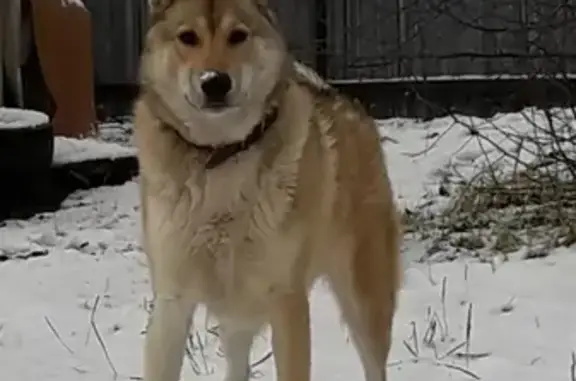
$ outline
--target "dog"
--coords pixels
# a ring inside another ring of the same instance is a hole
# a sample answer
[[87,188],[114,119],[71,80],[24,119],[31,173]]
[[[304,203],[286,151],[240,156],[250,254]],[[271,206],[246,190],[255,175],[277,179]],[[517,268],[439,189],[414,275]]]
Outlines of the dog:
[[400,277],[401,226],[376,124],[360,104],[335,91],[311,69],[297,62],[289,53],[277,21],[266,0],[150,0],[151,16],[140,64],[141,89],[134,106],[136,142],[140,167],[143,239],[154,300],[144,344],[143,381],[177,381],[180,377],[186,341],[196,306],[203,305],[219,322],[220,338],[227,365],[224,381],[248,381],[250,374],[249,360],[252,341],[263,327],[269,325],[278,381],[309,381],[311,356],[309,291],[317,280],[325,279],[333,291],[360,358],[367,381],[384,381]]

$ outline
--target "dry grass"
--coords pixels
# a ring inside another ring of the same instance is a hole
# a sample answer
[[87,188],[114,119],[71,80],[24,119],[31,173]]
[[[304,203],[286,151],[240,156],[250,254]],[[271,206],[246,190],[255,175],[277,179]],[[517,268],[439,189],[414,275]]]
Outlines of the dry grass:
[[[470,362],[488,357],[492,354],[485,352],[472,352],[471,347],[473,328],[473,304],[465,301],[460,302],[467,306],[464,339],[458,339],[451,334],[446,305],[447,299],[448,280],[445,276],[442,280],[440,299],[441,304],[440,313],[429,306],[425,318],[426,328],[422,335],[418,334],[417,325],[415,321],[410,322],[411,328],[411,334],[409,338],[403,341],[403,345],[410,355],[410,359],[391,362],[387,367],[396,367],[404,365],[425,363],[444,368],[463,374],[471,379],[480,380],[480,376],[470,369]],[[432,278],[430,273],[430,282],[434,285],[438,284]],[[463,275],[467,278],[467,266]]]
[[[457,126],[466,130],[481,149],[483,166],[472,176],[446,175],[439,187],[438,194],[449,197],[448,207],[437,213],[427,213],[428,204],[417,210],[406,211],[405,219],[410,231],[422,239],[427,239],[432,242],[426,257],[433,257],[436,253],[444,252],[444,259],[449,259],[463,253],[482,258],[489,257],[495,253],[506,255],[526,247],[525,258],[545,257],[553,248],[576,244],[576,139],[576,112],[572,110],[565,111],[542,110],[538,118],[527,112],[522,114],[531,131],[514,131],[511,127],[492,122],[480,127],[473,124],[466,119],[455,116],[451,128]],[[496,131],[500,139],[496,140],[492,137]]]

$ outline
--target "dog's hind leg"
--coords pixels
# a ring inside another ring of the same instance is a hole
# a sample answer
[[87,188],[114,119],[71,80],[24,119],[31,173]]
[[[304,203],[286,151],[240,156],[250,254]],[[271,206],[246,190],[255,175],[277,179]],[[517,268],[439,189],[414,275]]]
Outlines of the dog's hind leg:
[[386,370],[387,360],[391,342],[391,335],[396,295],[398,250],[394,227],[391,228],[392,234],[387,237],[384,227],[384,242],[381,235],[376,237],[368,235],[361,236],[353,256],[349,262],[337,264],[329,276],[329,280],[339,304],[345,321],[349,329],[364,369],[366,381],[387,381]]
[[144,381],[178,381],[180,377],[186,345],[195,305],[191,298],[180,295],[175,296],[167,295],[156,295],[146,334],[144,354]]
[[276,368],[276,379],[279,381],[309,381],[311,368],[311,355],[309,303],[306,290],[299,290],[279,297],[272,312],[271,320],[272,334],[272,343]]
[[347,325],[363,366],[366,381],[386,381],[386,362],[390,345],[390,330],[392,322],[391,302],[377,299],[383,296],[381,291],[375,291],[370,294],[364,294],[351,284],[343,285],[341,278],[337,281],[332,281],[332,287],[342,311],[344,320]]

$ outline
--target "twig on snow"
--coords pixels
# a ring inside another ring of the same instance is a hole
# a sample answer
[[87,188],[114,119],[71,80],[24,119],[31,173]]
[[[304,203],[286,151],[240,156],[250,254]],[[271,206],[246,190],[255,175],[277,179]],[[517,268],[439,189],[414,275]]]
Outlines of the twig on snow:
[[90,324],[94,333],[103,352],[105,356],[107,362],[113,374],[114,381],[118,378],[118,373],[110,357],[109,352],[101,335],[97,327],[95,320],[95,316],[98,306],[100,302],[100,295],[97,295],[94,302],[90,317]]
[[45,316],[44,319],[49,328],[55,337],[63,347],[67,350],[69,354],[74,355],[74,351],[65,343],[58,331],[47,316]]

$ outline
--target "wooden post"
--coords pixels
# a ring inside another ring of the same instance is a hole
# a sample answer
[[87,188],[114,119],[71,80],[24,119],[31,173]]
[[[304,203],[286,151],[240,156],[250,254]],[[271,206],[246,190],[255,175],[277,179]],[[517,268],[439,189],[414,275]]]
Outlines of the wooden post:
[[44,79],[56,105],[56,110],[52,120],[55,134],[72,137],[80,137],[90,135],[93,131],[96,121],[96,115],[94,97],[94,77],[92,43],[92,30],[90,13],[79,0],[29,0],[32,8],[32,17],[34,33],[38,56]]

